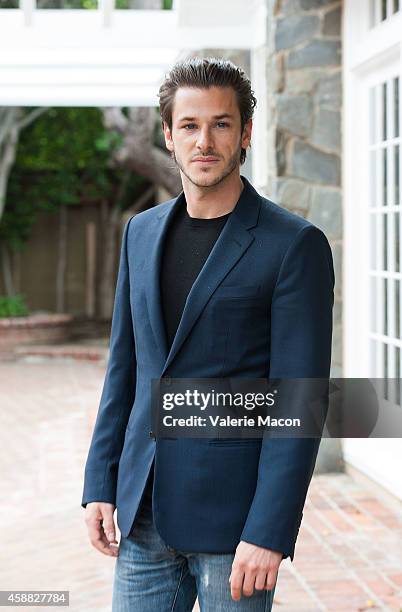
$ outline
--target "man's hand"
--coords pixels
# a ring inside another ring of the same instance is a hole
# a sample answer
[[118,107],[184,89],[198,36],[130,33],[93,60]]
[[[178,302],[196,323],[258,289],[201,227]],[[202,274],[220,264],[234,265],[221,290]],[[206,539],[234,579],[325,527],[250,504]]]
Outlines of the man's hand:
[[278,569],[283,556],[283,553],[261,547],[242,541],[241,540],[236,549],[236,553],[232,565],[232,571],[229,578],[232,600],[240,600],[242,593],[246,596],[251,596],[255,590],[261,590],[265,589],[270,590],[274,587],[277,577]]
[[105,555],[116,557],[118,556],[118,549],[116,537],[116,533],[113,515],[115,508],[114,504],[103,502],[92,502],[87,504],[85,511],[85,520],[87,527],[90,541],[93,546]]

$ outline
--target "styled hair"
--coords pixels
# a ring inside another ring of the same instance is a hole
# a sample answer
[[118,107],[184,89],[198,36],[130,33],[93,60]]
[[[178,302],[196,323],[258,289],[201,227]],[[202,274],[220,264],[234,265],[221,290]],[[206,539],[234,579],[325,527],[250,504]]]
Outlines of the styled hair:
[[[252,117],[257,101],[251,88],[251,83],[244,71],[229,60],[212,57],[205,58],[191,58],[177,62],[165,76],[164,80],[159,89],[159,107],[162,123],[166,123],[170,130],[172,129],[172,113],[174,100],[176,92],[180,87],[202,88],[207,89],[211,87],[232,87],[235,92],[241,119],[241,134],[245,125]],[[243,164],[246,158],[246,149],[241,149],[240,163]]]

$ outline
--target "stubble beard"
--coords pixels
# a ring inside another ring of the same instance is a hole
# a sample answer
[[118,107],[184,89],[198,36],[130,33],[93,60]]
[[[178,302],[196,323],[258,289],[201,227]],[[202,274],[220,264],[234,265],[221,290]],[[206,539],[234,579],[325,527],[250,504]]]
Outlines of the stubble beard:
[[171,154],[175,163],[180,170],[192,184],[198,187],[213,187],[217,185],[227,178],[240,164],[240,157],[242,148],[240,143],[235,153],[231,156],[226,165],[226,166],[218,176],[213,176],[211,177],[206,173],[203,179],[192,177],[186,169],[178,156],[177,158],[174,150]]

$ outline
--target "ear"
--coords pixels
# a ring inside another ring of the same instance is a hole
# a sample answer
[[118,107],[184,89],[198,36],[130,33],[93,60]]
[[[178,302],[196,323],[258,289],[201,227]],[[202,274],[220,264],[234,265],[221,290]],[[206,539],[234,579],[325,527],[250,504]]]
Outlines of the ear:
[[244,125],[241,144],[242,148],[247,149],[250,144],[251,140],[252,128],[252,119],[248,119],[250,120]]
[[172,138],[171,131],[168,126],[166,122],[163,122],[163,130],[165,139],[165,143],[167,148],[170,152],[174,152],[174,146]]

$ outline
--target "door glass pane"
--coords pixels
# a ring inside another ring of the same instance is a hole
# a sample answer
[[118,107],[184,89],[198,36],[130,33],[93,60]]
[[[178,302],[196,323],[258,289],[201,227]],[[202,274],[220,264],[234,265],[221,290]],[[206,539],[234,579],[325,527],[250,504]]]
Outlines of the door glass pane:
[[383,21],[389,18],[401,9],[401,0],[370,0],[370,24],[372,28],[378,25]]
[[401,349],[398,347],[395,348],[396,354],[396,385],[395,383],[396,391],[396,398],[395,403],[400,406],[401,406],[401,374],[402,376],[401,369],[401,359],[400,357]]
[[384,399],[388,399],[388,349],[388,345],[386,344],[385,343],[383,355],[384,385]]
[[388,335],[388,285],[387,280],[385,277],[383,280],[383,309],[384,307],[383,316],[383,333],[384,335]]
[[386,214],[384,215],[383,216],[383,263],[382,270],[386,271],[388,268],[388,239],[387,241],[388,233],[388,229],[387,231],[388,223],[388,215]]
[[370,137],[369,135],[370,144],[374,144],[376,141],[376,91],[377,87],[371,87],[369,90],[369,129]]
[[371,207],[377,206],[377,169],[378,151],[374,150],[375,151],[370,151],[370,203]]

